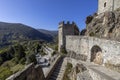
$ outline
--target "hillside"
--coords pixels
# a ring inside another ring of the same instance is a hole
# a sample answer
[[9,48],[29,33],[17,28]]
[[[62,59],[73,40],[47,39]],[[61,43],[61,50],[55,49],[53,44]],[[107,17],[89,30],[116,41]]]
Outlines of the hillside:
[[52,41],[53,39],[54,38],[50,35],[47,35],[43,33],[42,33],[35,29],[30,27],[31,26],[23,25],[25,24],[15,23],[10,23],[0,22],[0,41],[3,42],[9,41],[12,40],[30,40],[28,39],[33,40],[37,40],[38,39],[48,41]]
[[45,35],[49,35],[55,37],[58,35],[58,31],[53,31],[42,29],[36,29],[42,33],[47,34]]
[[101,14],[97,15],[98,14],[91,15],[93,16],[88,16],[86,20],[86,28],[87,30],[86,35],[91,36],[95,36],[96,37],[110,39],[120,41],[120,9],[118,9],[114,11],[105,12]]

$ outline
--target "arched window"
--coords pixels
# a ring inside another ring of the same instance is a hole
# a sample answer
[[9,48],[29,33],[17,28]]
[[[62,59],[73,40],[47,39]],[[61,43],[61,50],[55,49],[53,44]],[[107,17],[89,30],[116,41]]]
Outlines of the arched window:
[[104,4],[104,7],[106,7],[106,1]]

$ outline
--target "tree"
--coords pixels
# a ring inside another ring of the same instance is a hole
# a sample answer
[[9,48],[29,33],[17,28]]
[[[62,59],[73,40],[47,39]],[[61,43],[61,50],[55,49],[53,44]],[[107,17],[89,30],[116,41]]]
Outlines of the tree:
[[14,48],[11,46],[9,46],[8,50],[8,54],[13,58],[15,53]]
[[0,66],[3,62],[3,60],[1,56],[0,59]]
[[17,63],[23,58],[25,58],[25,54],[26,55],[23,48],[20,44],[18,44],[15,51],[15,62]]
[[37,64],[37,62],[35,54],[30,54],[29,56],[28,54],[27,61],[28,64],[34,62],[32,63]]

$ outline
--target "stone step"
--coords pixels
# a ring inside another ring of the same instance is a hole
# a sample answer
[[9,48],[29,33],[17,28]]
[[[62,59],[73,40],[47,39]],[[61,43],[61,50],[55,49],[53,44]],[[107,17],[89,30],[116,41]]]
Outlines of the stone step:
[[63,60],[62,60],[58,62],[53,71],[53,72],[48,80],[61,80],[61,76],[63,73],[64,69],[61,69],[66,67],[63,67]]

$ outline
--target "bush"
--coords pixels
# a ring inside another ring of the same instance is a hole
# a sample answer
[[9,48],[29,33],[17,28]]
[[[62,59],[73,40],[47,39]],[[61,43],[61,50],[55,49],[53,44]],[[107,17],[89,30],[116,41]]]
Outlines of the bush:
[[19,63],[24,65],[26,61],[26,58],[22,58],[19,62]]
[[8,53],[11,57],[12,59],[14,57],[14,53],[15,53],[14,49],[11,45],[8,49]]
[[10,69],[5,67],[0,67],[0,80],[4,80],[12,74],[12,70],[11,72]]
[[92,32],[88,35],[91,36],[95,36],[95,33]]
[[67,52],[65,48],[62,48],[61,51],[63,54],[67,54]]
[[83,29],[80,34],[80,35],[84,36],[86,34],[87,30],[85,29]]
[[26,55],[22,46],[21,45],[17,45],[15,52],[15,62],[17,63],[23,58],[25,58],[25,54]]
[[63,80],[70,80],[69,76],[68,76],[72,70],[73,66],[71,63],[67,63],[66,69],[63,77]]
[[56,53],[54,50],[53,53],[51,54],[53,57]]
[[3,60],[1,56],[0,59],[0,66],[3,62]]
[[92,21],[93,17],[93,15],[92,17],[91,15],[87,17],[86,20],[86,24],[88,24]]
[[30,54],[29,56],[28,54],[27,63],[28,64],[34,62],[32,63],[37,64],[36,56],[34,54]]
[[55,50],[58,51],[58,45],[55,45]]

